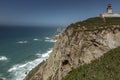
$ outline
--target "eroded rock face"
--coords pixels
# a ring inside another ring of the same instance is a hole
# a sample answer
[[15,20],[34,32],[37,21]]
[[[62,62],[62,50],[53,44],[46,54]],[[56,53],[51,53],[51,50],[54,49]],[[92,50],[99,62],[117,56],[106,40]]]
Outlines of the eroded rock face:
[[[62,33],[59,36],[59,38],[55,44],[53,51],[50,55],[48,59],[37,68],[38,70],[33,72],[32,70],[29,74],[28,74],[24,80],[60,80],[69,73],[72,69],[76,68],[85,63],[89,63],[93,60],[97,59],[98,58],[111,49],[115,48],[119,46],[120,46],[120,32],[119,30],[120,26],[116,28],[114,24],[114,28],[113,29],[109,29],[98,31],[100,30],[88,31],[84,31],[86,30],[80,31],[76,31],[72,28],[70,28],[66,30]],[[31,74],[33,75],[30,75]]]

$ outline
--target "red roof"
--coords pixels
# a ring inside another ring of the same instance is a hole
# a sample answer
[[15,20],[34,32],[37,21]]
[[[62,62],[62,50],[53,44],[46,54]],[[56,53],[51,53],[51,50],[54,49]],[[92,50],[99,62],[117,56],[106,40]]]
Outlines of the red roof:
[[110,4],[108,4],[108,8],[112,8],[112,5]]

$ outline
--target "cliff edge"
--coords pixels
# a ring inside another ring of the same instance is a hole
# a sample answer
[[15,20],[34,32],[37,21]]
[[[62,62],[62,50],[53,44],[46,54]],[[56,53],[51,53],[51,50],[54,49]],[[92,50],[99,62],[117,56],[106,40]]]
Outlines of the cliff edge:
[[32,70],[31,70],[25,78],[24,80],[60,80],[68,74],[74,69],[86,63],[91,63],[91,61],[96,59],[100,57],[105,53],[114,48],[118,48],[116,47],[120,46],[120,18],[103,18],[98,17],[94,18],[91,18],[84,21],[75,23],[68,26],[59,36],[56,43],[55,44],[53,50],[48,59],[37,66]]

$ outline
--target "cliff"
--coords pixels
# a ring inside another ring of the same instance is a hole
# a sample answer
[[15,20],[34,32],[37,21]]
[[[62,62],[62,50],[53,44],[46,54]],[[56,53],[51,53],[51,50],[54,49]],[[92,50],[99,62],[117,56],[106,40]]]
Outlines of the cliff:
[[62,80],[119,80],[120,78],[120,47],[113,49],[109,51],[99,58],[93,61],[89,64],[85,64],[80,66],[80,67],[77,68],[72,70],[69,74],[70,75],[65,76]]
[[102,18],[96,17],[98,18],[91,18],[81,22],[79,22],[72,24],[65,29],[59,36],[59,37],[56,42],[52,52],[47,60],[38,65],[38,66],[29,72],[29,73],[24,80],[60,80],[64,77],[74,69],[86,63],[92,63],[90,62],[100,57],[105,53],[112,49],[117,47],[120,46],[120,18]]

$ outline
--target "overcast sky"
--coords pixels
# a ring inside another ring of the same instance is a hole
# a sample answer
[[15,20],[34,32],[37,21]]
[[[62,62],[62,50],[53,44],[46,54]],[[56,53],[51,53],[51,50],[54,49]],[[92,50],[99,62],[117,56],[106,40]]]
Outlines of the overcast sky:
[[35,25],[39,26],[43,25],[50,26],[67,26],[67,25],[72,23],[78,21],[86,19],[90,17],[98,16],[101,12],[105,12],[106,10],[106,6],[110,1],[113,7],[113,11],[118,12],[120,12],[120,0],[0,0],[0,25]]

